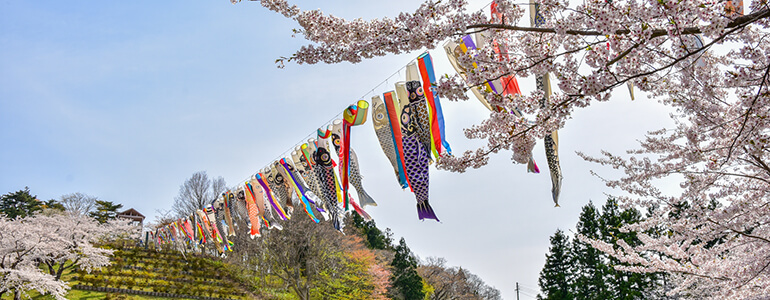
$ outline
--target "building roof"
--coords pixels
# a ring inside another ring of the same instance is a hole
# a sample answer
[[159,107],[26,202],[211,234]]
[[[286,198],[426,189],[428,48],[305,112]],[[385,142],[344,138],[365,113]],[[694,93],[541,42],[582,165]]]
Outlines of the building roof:
[[124,217],[134,219],[140,219],[142,220],[146,217],[134,209],[132,208],[131,208],[127,210],[119,213],[116,215],[119,217]]

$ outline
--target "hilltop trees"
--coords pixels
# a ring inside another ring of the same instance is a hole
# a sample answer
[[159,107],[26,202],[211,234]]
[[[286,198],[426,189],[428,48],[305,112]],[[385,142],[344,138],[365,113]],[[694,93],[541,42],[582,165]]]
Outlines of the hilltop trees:
[[121,204],[116,204],[110,201],[96,200],[95,203],[95,210],[88,213],[88,216],[94,218],[100,223],[104,224],[111,220],[115,220],[119,211],[116,211],[124,206]]
[[66,209],[63,204],[53,199],[50,199],[42,203],[42,207],[45,211],[45,209],[57,211],[62,212],[66,210]]
[[25,217],[43,209],[43,203],[31,194],[29,187],[25,187],[24,189],[11,193],[4,194],[0,199],[0,213],[11,219],[18,217]]
[[[96,206],[98,198],[96,197],[81,193],[72,193],[61,196],[59,201],[52,199],[43,202],[32,195],[28,186],[23,189],[12,193],[7,193],[0,198],[0,213],[11,219],[18,217],[24,218],[38,212],[48,209],[59,211],[69,211],[78,214],[96,216],[100,216],[105,213],[98,213],[93,211]],[[113,212],[123,206],[122,205],[106,207],[105,204],[114,205],[112,202],[102,201],[98,208]],[[104,220],[109,219],[107,215]],[[112,219],[115,219],[113,213]]]
[[94,209],[96,205],[97,197],[78,192],[76,193],[72,193],[61,196],[60,203],[64,206],[65,210],[73,212],[79,214],[85,215],[89,213]]
[[197,210],[202,208],[217,198],[220,194],[226,190],[226,184],[224,178],[220,176],[215,179],[210,179],[205,171],[200,171],[195,173],[180,186],[178,195],[174,198],[174,202],[171,209],[179,217],[188,216]]

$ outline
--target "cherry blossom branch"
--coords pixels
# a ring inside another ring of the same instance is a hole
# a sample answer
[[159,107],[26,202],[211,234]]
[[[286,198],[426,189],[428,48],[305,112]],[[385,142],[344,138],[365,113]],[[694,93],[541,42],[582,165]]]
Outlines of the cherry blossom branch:
[[719,223],[710,218],[705,219],[711,223],[718,226],[731,231],[745,237],[751,238],[763,241],[770,244],[770,240],[766,238],[760,236],[754,235],[747,233],[744,231],[737,230],[725,225]]
[[763,169],[764,170],[769,174],[770,174],[770,166],[768,166],[765,162],[755,155],[751,154],[748,155],[755,161],[759,168]]
[[711,276],[703,274],[694,273],[689,271],[677,270],[671,270],[670,272],[688,275],[694,276],[702,278],[713,279],[723,281],[730,281],[731,279],[727,277],[723,276]]
[[[538,60],[526,65],[509,71],[492,78],[487,79],[481,83],[475,84],[470,84],[468,88],[480,87],[488,82],[500,79],[503,77],[530,69],[550,59],[553,59],[570,54],[576,53],[584,50],[584,48],[579,47],[571,50],[566,50],[562,52],[552,55],[548,55],[544,56]],[[500,62],[494,61],[478,60],[474,59],[475,62],[495,64],[505,64]],[[588,46],[592,46],[603,43],[607,42],[607,40],[600,40],[591,43],[587,43]],[[524,58],[530,58],[529,56]]]
[[770,64],[767,66],[764,75],[761,77],[759,87],[756,95],[753,99],[747,110],[744,114],[744,119],[742,123],[739,131],[734,140],[733,139],[728,151],[727,156],[722,165],[723,165],[729,161],[733,151],[735,145],[742,134],[749,119],[751,112],[755,106],[756,103],[762,93],[762,89],[764,86],[768,76],[770,72]]
[[[493,23],[488,23],[484,24],[475,24],[466,26],[469,29],[503,29],[524,32],[547,33],[559,33],[556,29],[552,28],[534,27],[527,27],[512,25]],[[742,27],[758,20],[770,17],[770,10],[764,9],[754,13],[735,18],[724,27],[726,28]],[[604,36],[608,33],[595,30],[567,30],[563,32],[569,35],[592,36]],[[703,33],[700,28],[694,27],[687,27],[677,32],[687,35]],[[668,35],[669,31],[662,29],[651,29],[651,38]],[[633,32],[628,29],[622,29],[612,32],[612,34],[621,35],[626,35]]]
[[[709,43],[699,48],[695,51],[691,51],[684,55],[675,59],[666,65],[644,72],[639,73],[628,77],[622,80],[606,86],[599,90],[597,94],[611,90],[633,79],[648,76],[670,68],[674,66],[678,63],[698,53],[702,50],[706,49],[721,41],[731,34],[749,24],[752,22],[744,22],[739,25],[741,27],[734,27],[730,30],[721,34]],[[588,95],[584,94],[567,94],[568,98],[564,101],[560,102],[555,106],[558,108],[564,107]],[[756,13],[751,15],[765,16],[764,17],[770,16],[770,11],[767,11],[763,14]]]
[[750,282],[755,279],[760,275],[764,273],[764,272],[770,265],[770,260],[768,260],[768,262],[758,271],[753,273],[755,274],[750,278],[746,280],[740,285],[737,287],[740,288],[744,286]]
[[765,183],[770,184],[770,182],[766,179],[756,176],[745,174],[735,173],[716,171],[705,171],[701,172],[687,171],[671,170],[666,174],[701,174],[703,175],[712,174],[728,176],[733,176],[747,178],[757,180]]

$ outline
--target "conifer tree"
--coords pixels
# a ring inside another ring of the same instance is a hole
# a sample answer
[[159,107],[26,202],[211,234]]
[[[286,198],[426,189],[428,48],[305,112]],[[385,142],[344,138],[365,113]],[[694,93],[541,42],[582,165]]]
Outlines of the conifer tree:
[[571,292],[572,269],[570,266],[571,256],[569,239],[562,230],[557,230],[555,234],[550,238],[551,246],[547,255],[546,253],[546,262],[544,267],[540,273],[538,283],[545,296],[538,295],[538,299],[575,299]]
[[[575,276],[572,292],[576,299],[610,299],[611,297],[607,285],[604,280],[604,276],[607,268],[603,260],[603,253],[593,247],[589,244],[578,239],[575,239],[572,244],[572,265],[575,269]],[[583,236],[591,239],[595,239],[599,237],[599,213],[593,203],[590,202],[582,209],[577,226],[577,233]]]
[[398,245],[395,248],[395,255],[391,265],[393,268],[391,280],[395,299],[412,300],[420,300],[424,298],[423,286],[422,279],[417,272],[417,259],[412,253],[406,243],[404,238],[401,238]]
[[389,229],[383,231],[378,228],[374,220],[365,221],[359,214],[351,214],[351,222],[354,228],[358,228],[365,239],[368,247],[371,249],[376,249],[381,250],[392,249],[392,235]]
[[38,200],[36,196],[31,195],[29,187],[26,187],[22,190],[21,190],[3,195],[0,199],[0,213],[9,219],[13,219],[17,217],[21,217],[23,218],[33,214],[34,212],[42,210],[42,202]]
[[110,220],[114,220],[117,216],[118,212],[116,211],[121,208],[122,208],[123,204],[116,204],[110,201],[96,200],[96,209],[94,212],[90,212],[89,216],[96,219],[100,223],[105,223]]
[[66,210],[65,206],[59,202],[53,199],[49,199],[49,200],[42,202],[41,207],[44,209],[49,209],[62,212]]
[[[636,223],[641,220],[641,215],[638,210],[631,208],[621,211],[615,199],[609,198],[602,208],[602,212],[599,219],[600,229],[600,239],[614,245],[618,240],[622,240],[632,246],[638,245],[639,241],[635,232],[622,232],[618,229],[623,225]],[[635,273],[624,271],[619,271],[613,268],[621,262],[613,257],[608,257],[605,272],[605,282],[609,283],[609,286],[612,299],[644,299],[645,291],[653,287],[651,281],[654,277],[654,274],[647,274]]]

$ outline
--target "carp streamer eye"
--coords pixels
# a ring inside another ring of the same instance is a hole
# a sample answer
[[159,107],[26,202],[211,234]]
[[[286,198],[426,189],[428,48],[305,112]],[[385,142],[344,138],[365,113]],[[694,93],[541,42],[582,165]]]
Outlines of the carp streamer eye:
[[327,154],[323,154],[321,157],[322,161],[328,161],[329,159],[329,155]]
[[418,93],[416,94],[420,96],[424,94],[424,91],[422,87],[418,87],[416,92]]
[[383,119],[384,118],[384,114],[380,113],[376,114],[375,118],[379,120]]

